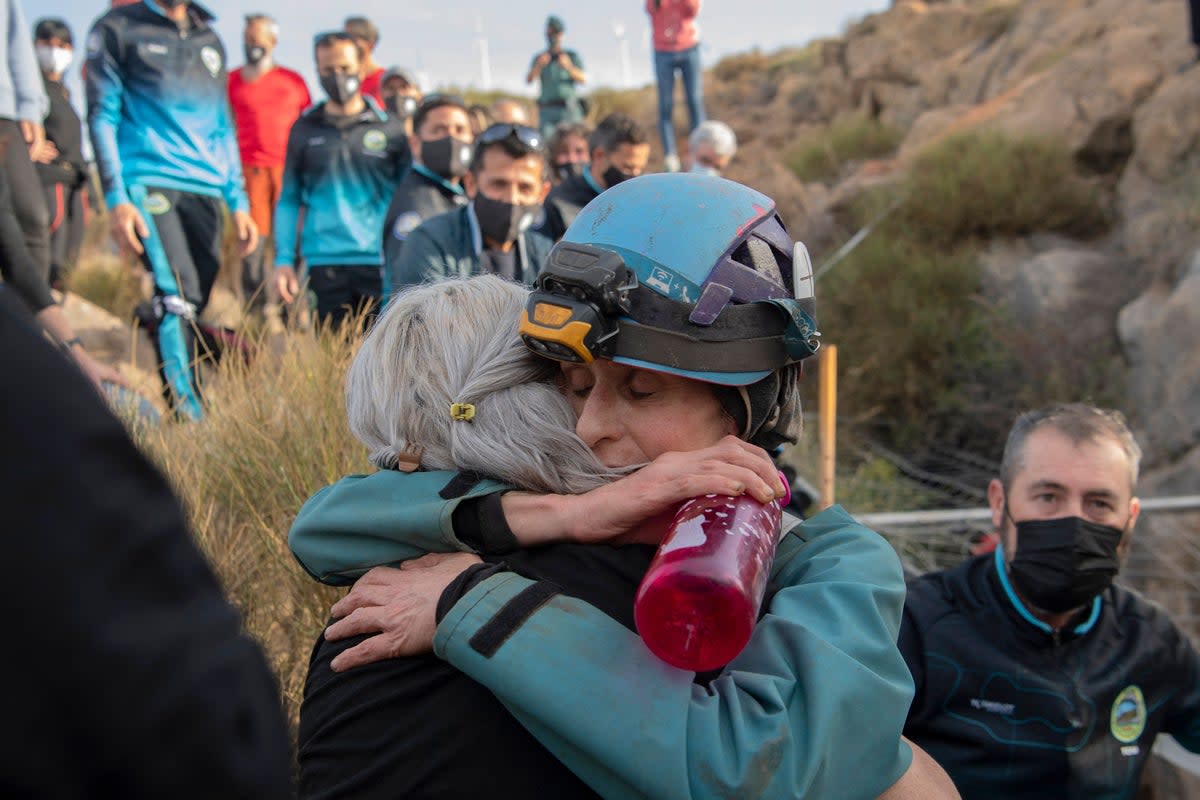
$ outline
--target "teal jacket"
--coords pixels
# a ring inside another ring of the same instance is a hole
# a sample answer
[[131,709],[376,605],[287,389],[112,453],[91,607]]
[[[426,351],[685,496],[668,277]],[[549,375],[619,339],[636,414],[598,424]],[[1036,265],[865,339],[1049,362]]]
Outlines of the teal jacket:
[[[434,653],[491,690],[520,722],[561,761],[605,798],[793,798],[847,800],[874,798],[901,777],[912,758],[900,735],[913,691],[912,680],[896,645],[905,591],[899,558],[885,541],[836,506],[795,527],[780,541],[768,589],[769,605],[745,650],[706,687],[695,684],[693,674],[664,664],[629,630],[592,606],[561,594],[552,596],[515,627],[495,650],[479,651],[476,634],[491,623],[490,634],[507,615],[501,611],[534,583],[514,573],[504,571],[479,583],[460,599],[437,626]],[[462,498],[443,502],[438,495],[453,474],[384,472],[347,478],[319,492],[304,505],[290,533],[290,547],[308,571],[327,582],[346,582],[370,566],[401,561],[429,551],[469,550],[453,534],[450,515]],[[485,481],[463,497],[491,493],[504,487]]]
[[[428,219],[408,234],[401,254],[393,270],[389,264],[385,272],[385,285],[393,295],[404,287],[444,278],[466,278],[480,273],[480,261],[483,245],[478,222],[471,203]],[[548,238],[530,229],[517,238],[517,280],[531,286],[554,243]]]

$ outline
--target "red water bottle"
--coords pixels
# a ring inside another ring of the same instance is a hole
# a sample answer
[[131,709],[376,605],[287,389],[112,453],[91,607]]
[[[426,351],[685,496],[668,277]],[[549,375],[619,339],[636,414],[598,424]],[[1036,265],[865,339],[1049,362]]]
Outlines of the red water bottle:
[[682,503],[641,584],[635,600],[635,620],[638,632],[650,650],[662,660],[681,669],[702,672],[725,665],[741,652],[750,638],[763,599],[781,527],[783,509],[790,497],[764,504],[749,496],[706,495]]

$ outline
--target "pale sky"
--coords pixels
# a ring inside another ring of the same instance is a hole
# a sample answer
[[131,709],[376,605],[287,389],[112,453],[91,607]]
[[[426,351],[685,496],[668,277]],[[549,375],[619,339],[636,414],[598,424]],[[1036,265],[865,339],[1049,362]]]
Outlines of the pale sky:
[[[340,28],[345,15],[362,14],[374,20],[382,32],[377,57],[383,65],[402,65],[418,72],[426,90],[448,85],[484,87],[480,40],[484,34],[493,88],[533,93],[523,82],[532,54],[544,47],[543,26],[546,15],[557,13],[566,23],[566,46],[575,49],[583,58],[591,86],[643,85],[652,81],[648,22],[641,0],[599,0],[591,3],[538,0],[436,0],[417,3],[400,0],[351,0],[337,3],[308,0],[217,0],[206,5],[217,16],[217,28],[225,42],[231,68],[242,64],[241,23],[245,13],[260,12],[275,16],[282,29],[276,61],[299,71],[308,79],[315,98],[319,95],[312,66],[311,44],[314,33]],[[758,47],[768,51],[841,32],[848,21],[887,7],[890,0],[705,0],[700,14],[702,59],[706,68],[725,55]],[[30,25],[41,15],[62,15],[73,30],[81,59],[88,27],[108,4],[94,0],[20,0]],[[614,29],[623,27],[628,67],[623,69],[622,46]],[[78,63],[71,68],[68,85],[78,80]]]

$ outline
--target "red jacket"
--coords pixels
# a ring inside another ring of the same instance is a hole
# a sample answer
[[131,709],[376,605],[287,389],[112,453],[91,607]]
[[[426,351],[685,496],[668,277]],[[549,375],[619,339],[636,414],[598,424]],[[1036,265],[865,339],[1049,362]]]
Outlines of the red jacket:
[[695,47],[698,42],[698,34],[695,19],[700,10],[701,0],[646,0],[645,8],[651,19],[653,31],[653,46],[656,51],[667,52],[677,52]]

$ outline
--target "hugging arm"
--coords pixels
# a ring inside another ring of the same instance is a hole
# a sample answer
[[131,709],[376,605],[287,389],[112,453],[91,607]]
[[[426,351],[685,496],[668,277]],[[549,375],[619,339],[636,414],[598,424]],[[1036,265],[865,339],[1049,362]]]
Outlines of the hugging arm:
[[[694,674],[667,666],[652,655],[636,635],[589,606],[511,573],[494,574],[468,591],[441,620],[434,641],[435,653],[493,691],[509,709],[553,754],[604,796],[671,798],[745,797],[872,798],[896,782],[911,763],[911,752],[900,736],[913,685],[895,644],[905,589],[898,559],[887,543],[835,508],[804,524],[801,536],[785,537],[771,580],[777,591],[746,649],[706,689],[693,683]],[[515,610],[548,593],[549,597],[522,616]]]

